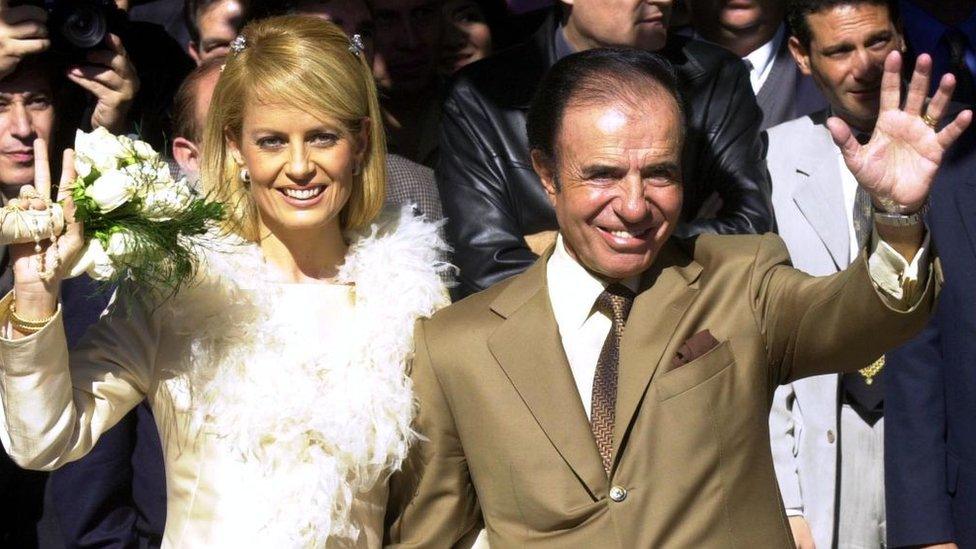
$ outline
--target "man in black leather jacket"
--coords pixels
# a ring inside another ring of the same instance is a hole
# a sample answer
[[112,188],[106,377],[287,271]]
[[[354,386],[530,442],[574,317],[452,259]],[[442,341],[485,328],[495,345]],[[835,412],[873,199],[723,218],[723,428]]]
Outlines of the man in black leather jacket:
[[[573,7],[561,3],[531,41],[464,68],[450,88],[443,112],[437,180],[448,225],[448,236],[455,248],[455,262],[460,268],[460,284],[454,291],[455,299],[477,292],[527,268],[537,257],[525,239],[557,228],[555,214],[530,163],[524,119],[536,87],[549,67],[558,59],[579,50],[602,46],[638,47],[662,53],[675,67],[687,106],[687,138],[683,157],[684,207],[678,234],[685,237],[704,232],[729,233],[762,233],[773,229],[768,176],[765,165],[765,147],[759,132],[762,115],[752,91],[746,67],[741,60],[717,46],[666,34],[672,0],[576,0]],[[717,191],[723,205],[713,218],[698,218],[704,202]]]

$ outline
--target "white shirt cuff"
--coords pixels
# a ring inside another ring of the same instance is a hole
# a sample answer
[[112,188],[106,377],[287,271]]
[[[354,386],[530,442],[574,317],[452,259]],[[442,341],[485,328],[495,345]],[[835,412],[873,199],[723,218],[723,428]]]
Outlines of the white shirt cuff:
[[928,261],[930,245],[930,235],[927,230],[925,238],[917,253],[910,263],[887,243],[880,239],[875,231],[872,237],[872,249],[868,259],[870,277],[891,307],[900,310],[908,310],[918,301],[920,292],[925,286],[929,270]]
[[791,509],[787,508],[786,513],[787,517],[804,516],[804,514],[803,509]]

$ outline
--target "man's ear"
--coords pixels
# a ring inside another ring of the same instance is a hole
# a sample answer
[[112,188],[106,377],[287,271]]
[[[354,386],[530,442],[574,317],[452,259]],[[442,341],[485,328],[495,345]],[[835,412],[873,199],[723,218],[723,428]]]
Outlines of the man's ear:
[[182,137],[178,137],[173,140],[172,149],[172,154],[174,159],[180,167],[184,175],[190,175],[195,176],[200,173],[200,154],[196,144],[189,140]]
[[559,192],[558,175],[555,170],[554,162],[539,149],[532,149],[531,154],[532,164],[535,171],[539,177],[551,203],[555,203],[556,196]]
[[193,41],[190,41],[187,48],[189,56],[191,57],[197,66],[202,65],[202,57],[200,52],[199,52],[197,43]]
[[801,73],[807,76],[811,76],[810,59],[809,49],[803,45],[797,37],[794,36],[789,38],[788,46],[791,54]]

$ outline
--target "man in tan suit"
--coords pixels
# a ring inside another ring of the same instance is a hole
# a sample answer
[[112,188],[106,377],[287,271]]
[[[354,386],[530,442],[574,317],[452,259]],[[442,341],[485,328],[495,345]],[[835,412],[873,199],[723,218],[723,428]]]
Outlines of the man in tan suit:
[[844,122],[833,120],[829,125],[851,168],[881,211],[875,215],[876,236],[853,267],[829,278],[813,278],[790,267],[786,248],[777,236],[701,236],[689,242],[669,239],[681,207],[682,112],[672,72],[655,54],[630,50],[593,50],[562,59],[548,74],[530,111],[528,126],[534,164],[555,207],[561,231],[555,245],[526,272],[445,309],[418,327],[412,376],[420,405],[416,428],[426,437],[391,484],[388,542],[401,547],[451,547],[483,522],[492,548],[527,547],[791,547],[793,542],[778,492],[768,441],[768,414],[775,387],[801,377],[859,367],[920,330],[931,311],[935,293],[921,213],[942,154],[973,118],[967,111],[938,133],[933,129],[951,95],[952,79],[944,81],[925,112],[922,108],[931,64],[921,59],[904,110],[899,109],[899,54],[887,59],[878,127],[870,143],[860,145]]

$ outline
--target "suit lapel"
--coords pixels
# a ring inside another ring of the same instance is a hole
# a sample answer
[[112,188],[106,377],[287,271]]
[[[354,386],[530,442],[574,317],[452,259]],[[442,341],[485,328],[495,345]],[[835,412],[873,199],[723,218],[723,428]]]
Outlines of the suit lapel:
[[606,491],[607,480],[599,453],[569,365],[564,352],[545,283],[546,263],[551,253],[551,249],[522,275],[516,278],[492,304],[492,309],[506,319],[488,339],[489,349],[516,389],[530,411],[555,448],[595,498]]
[[[849,263],[850,243],[839,161],[824,161],[824,158],[834,159],[835,154],[833,142],[825,143],[810,143],[819,154],[815,156],[797,155],[797,163],[796,176],[799,180],[793,195],[794,202],[825,246],[838,270],[843,270]],[[818,134],[826,130],[818,125],[816,129]],[[829,135],[819,137],[821,142],[825,137],[829,142]]]
[[794,118],[795,87],[798,76],[796,66],[788,50],[788,37],[784,37],[779,49],[776,53],[768,76],[757,96],[757,101],[764,113],[763,127],[768,128]]
[[697,293],[697,279],[701,272],[701,266],[692,260],[672,242],[667,242],[643,284],[648,288],[638,295],[628,319],[621,344],[614,438],[614,468],[619,461],[624,444],[649,383],[666,358],[663,354],[674,336],[675,330]]

